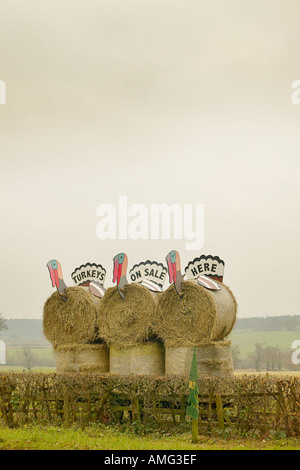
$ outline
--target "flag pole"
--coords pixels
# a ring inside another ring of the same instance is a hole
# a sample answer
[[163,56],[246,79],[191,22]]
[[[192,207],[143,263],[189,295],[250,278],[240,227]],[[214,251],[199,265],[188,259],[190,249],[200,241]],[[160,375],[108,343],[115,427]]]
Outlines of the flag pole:
[[198,420],[199,416],[198,401],[198,394],[199,392],[197,384],[198,372],[197,365],[196,348],[194,347],[193,357],[190,372],[190,379],[189,386],[190,392],[188,398],[189,407],[187,407],[186,414],[192,418],[192,442],[197,444],[198,440]]

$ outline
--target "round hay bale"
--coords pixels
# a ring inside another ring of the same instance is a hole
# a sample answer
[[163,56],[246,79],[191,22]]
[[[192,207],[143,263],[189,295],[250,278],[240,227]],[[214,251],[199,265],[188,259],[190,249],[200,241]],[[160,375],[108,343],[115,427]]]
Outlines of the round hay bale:
[[[234,372],[231,347],[231,341],[218,341],[201,344],[196,346],[197,361],[198,371],[199,375],[204,375],[224,377],[232,377]],[[194,348],[193,346],[185,347],[167,347],[165,349],[165,375],[189,374],[193,356]]]
[[164,342],[167,346],[187,346],[205,342],[215,341],[224,339],[228,335],[232,328],[236,319],[237,307],[236,301],[230,289],[222,283],[219,283],[221,290],[217,291],[213,291],[205,288],[199,285],[196,280],[191,280],[182,282],[182,290],[183,294],[180,298],[173,285],[161,294],[157,306],[154,323],[154,331]]
[[157,305],[162,294],[162,292],[156,292],[149,290],[150,293],[156,305]]
[[110,349],[109,357],[110,369],[110,373],[115,373],[123,375],[135,374],[142,375],[148,375],[150,374],[160,376],[164,375],[165,369],[164,349],[161,343],[157,342],[147,342],[133,346],[124,348],[117,348],[113,346]]
[[119,293],[117,287],[108,288],[99,304],[98,309],[97,325],[101,333],[101,337],[109,346],[122,347],[132,346],[148,340],[152,332],[153,317],[156,309],[156,304],[149,290],[137,283],[125,285],[125,299],[121,298]]
[[95,327],[97,311],[91,294],[81,287],[69,287],[65,289],[68,300],[64,301],[58,293],[54,292],[47,300],[44,306],[43,313],[43,332],[48,341],[52,344],[54,348],[60,345],[79,344],[86,344],[95,341]]
[[109,359],[107,346],[104,344],[73,344],[71,345],[63,345],[59,346],[55,349],[56,359],[56,372],[97,372],[104,373],[109,371]]

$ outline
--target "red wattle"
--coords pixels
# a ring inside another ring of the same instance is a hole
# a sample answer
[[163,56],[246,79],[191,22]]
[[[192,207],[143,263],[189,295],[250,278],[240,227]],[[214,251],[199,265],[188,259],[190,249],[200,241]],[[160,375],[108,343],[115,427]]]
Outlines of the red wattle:
[[173,283],[173,275],[172,264],[169,258],[168,261],[168,265],[169,281],[171,283]]
[[176,283],[177,274],[176,267],[176,263],[172,263],[173,275],[173,282]]
[[113,276],[113,282],[116,282],[118,276],[118,272],[119,264],[116,260],[114,263]]
[[52,268],[48,267],[50,275],[52,286],[53,287],[55,287],[55,285],[54,272]]
[[118,273],[117,284],[119,285],[120,280],[121,276],[122,268],[122,264],[119,264],[118,269]]
[[59,286],[59,279],[57,270],[54,270],[55,282],[56,287],[58,288]]

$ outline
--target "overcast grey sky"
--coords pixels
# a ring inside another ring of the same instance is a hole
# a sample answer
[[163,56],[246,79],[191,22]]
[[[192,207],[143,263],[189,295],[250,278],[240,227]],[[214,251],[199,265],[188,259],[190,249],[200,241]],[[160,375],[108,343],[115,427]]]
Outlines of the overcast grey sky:
[[[1,0],[0,5],[0,80],[6,81],[7,103],[0,106],[0,207],[1,221],[0,310],[5,318],[41,318],[44,301],[53,292],[46,264],[53,257],[61,262],[66,283],[72,286],[71,273],[74,268],[87,261],[100,263],[107,269],[106,286],[112,285],[112,258],[117,252],[126,251],[130,266],[150,258],[162,262],[171,248],[180,251],[183,267],[200,253],[217,255],[226,260],[224,282],[230,286],[239,301],[239,317],[290,314],[299,314],[298,289],[300,206],[300,105],[291,104],[292,82],[300,78],[300,3],[296,0],[85,0]],[[201,252],[185,251],[185,240],[127,240],[101,241],[96,236],[96,207],[103,202],[117,205],[119,195],[127,195],[129,204],[175,203],[205,204],[205,242]]]

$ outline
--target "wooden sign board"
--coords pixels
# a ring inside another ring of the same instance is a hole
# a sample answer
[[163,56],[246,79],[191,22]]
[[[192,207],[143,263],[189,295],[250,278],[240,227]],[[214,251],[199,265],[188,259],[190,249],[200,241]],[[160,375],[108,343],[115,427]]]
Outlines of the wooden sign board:
[[76,286],[89,286],[91,281],[95,281],[103,286],[104,284],[106,274],[106,270],[102,266],[101,264],[87,263],[77,268],[72,272],[71,276]]
[[193,261],[189,262],[185,269],[185,274],[188,279],[197,279],[199,276],[204,275],[213,279],[223,282],[224,270],[225,263],[218,256],[206,255],[202,255],[194,259]]
[[[150,289],[150,290],[161,291],[166,278],[167,273],[167,269],[162,263],[158,263],[154,261],[147,260],[147,261],[134,265],[132,269],[129,271],[129,275],[131,282],[139,282]],[[159,289],[156,288],[157,285]]]

